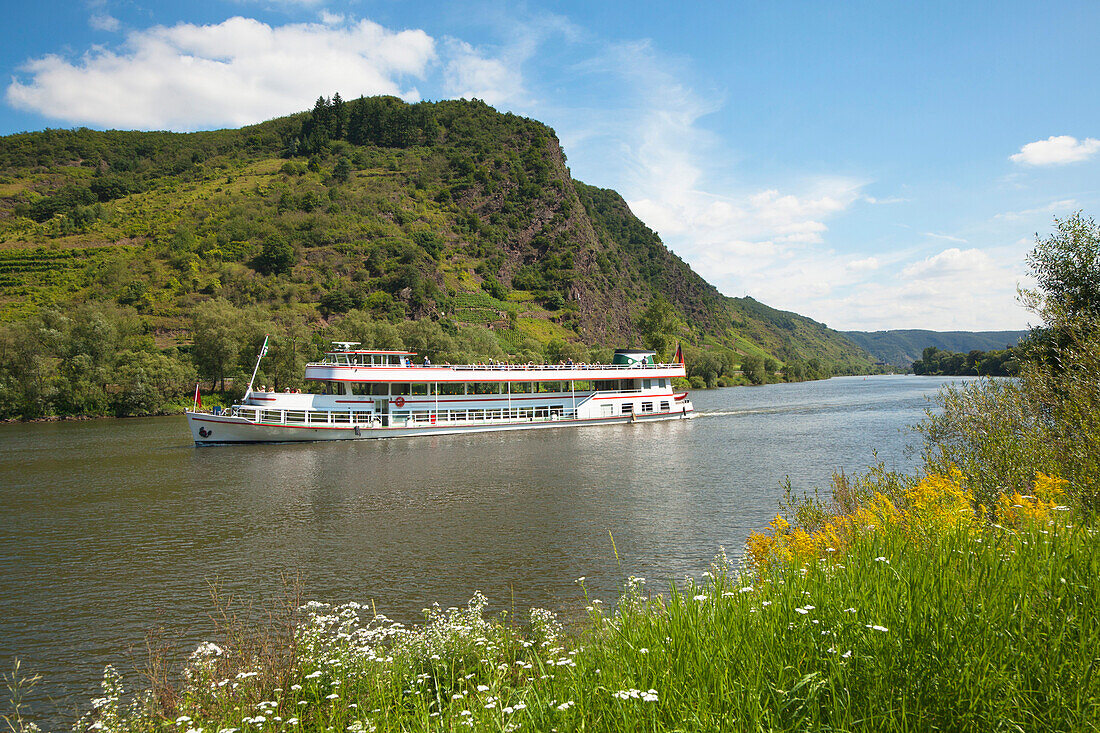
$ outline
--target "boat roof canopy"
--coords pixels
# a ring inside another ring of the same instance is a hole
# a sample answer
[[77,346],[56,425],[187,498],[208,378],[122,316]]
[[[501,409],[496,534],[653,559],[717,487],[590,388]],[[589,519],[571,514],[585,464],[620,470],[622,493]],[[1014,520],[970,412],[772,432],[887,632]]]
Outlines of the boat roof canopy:
[[352,347],[360,345],[360,342],[334,342],[332,350],[325,352],[332,354],[340,353],[378,355],[416,356],[416,352],[397,350],[375,350],[353,349]]

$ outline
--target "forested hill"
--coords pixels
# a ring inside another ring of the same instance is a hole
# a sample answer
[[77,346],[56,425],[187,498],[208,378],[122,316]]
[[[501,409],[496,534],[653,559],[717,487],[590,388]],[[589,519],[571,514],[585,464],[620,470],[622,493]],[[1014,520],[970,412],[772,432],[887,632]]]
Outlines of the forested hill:
[[883,363],[909,368],[914,361],[921,359],[925,348],[932,347],[941,350],[966,354],[972,351],[999,351],[1015,345],[1029,332],[1025,331],[997,331],[975,332],[959,331],[941,332],[925,330],[891,330],[887,331],[867,332],[849,331],[843,332],[846,337],[863,348]]
[[195,310],[206,301],[245,311],[239,318],[326,334],[349,313],[361,321],[395,324],[420,321],[453,337],[481,328],[505,354],[544,356],[549,344],[579,349],[646,342],[666,350],[679,338],[698,350],[721,354],[731,367],[745,354],[801,364],[813,361],[816,374],[868,369],[872,359],[843,336],[807,318],[774,310],[752,300],[726,298],[671,252],[629,209],[619,194],[573,181],[554,131],[537,121],[497,112],[478,100],[407,104],[391,96],[345,100],[320,98],[313,110],[239,129],[191,133],[53,130],[0,137],[0,321],[10,322],[84,303],[120,308],[135,316],[159,347],[191,342]]

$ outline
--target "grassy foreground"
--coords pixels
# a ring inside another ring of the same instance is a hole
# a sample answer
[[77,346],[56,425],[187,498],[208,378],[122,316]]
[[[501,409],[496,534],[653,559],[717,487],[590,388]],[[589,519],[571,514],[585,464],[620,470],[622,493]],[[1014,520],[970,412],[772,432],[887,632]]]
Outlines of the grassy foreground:
[[[973,511],[958,477],[932,476],[908,486],[891,500],[879,492],[853,512],[795,528],[778,518],[768,534],[755,535],[748,544],[749,564],[734,568],[723,556],[699,579],[654,595],[646,592],[643,579],[632,578],[614,611],[592,602],[587,621],[567,636],[552,612],[534,609],[524,621],[486,615],[486,599],[477,594],[465,609],[431,609],[422,623],[408,628],[353,604],[336,607],[311,602],[282,641],[264,646],[203,643],[191,656],[181,684],[127,697],[120,676],[108,667],[99,699],[77,730],[190,732],[432,730],[1094,730],[1100,720],[1098,546],[1093,528],[1080,525],[1060,502],[1060,481],[1040,476],[1033,496],[1005,496],[994,524]],[[13,719],[13,729],[31,730],[29,725]]]

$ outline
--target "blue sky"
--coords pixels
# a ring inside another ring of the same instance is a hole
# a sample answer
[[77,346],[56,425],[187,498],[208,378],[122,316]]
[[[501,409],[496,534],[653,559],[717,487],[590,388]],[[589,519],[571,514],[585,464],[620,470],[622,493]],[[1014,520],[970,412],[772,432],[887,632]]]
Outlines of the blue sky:
[[1095,83],[1100,67],[1100,3],[735,2],[690,4],[621,2],[451,2],[287,0],[170,3],[139,0],[44,1],[6,7],[0,61],[6,72],[0,114],[0,134],[54,127],[197,130],[240,125],[308,108],[318,95],[396,94],[410,100],[470,97],[546,122],[558,131],[576,179],[617,190],[670,247],[723,292],[806,314],[839,329],[921,328],[978,330],[1022,328],[1033,318],[1016,304],[1017,285],[1027,286],[1024,258],[1036,235],[1051,232],[1053,220],[1078,210],[1100,216],[1100,100]]

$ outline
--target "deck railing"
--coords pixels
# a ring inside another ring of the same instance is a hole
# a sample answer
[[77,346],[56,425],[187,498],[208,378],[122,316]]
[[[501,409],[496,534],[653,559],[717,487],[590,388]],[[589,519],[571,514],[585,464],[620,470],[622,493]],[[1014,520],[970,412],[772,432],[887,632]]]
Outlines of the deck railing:
[[434,425],[458,425],[501,424],[556,421],[576,418],[576,411],[570,407],[533,407],[399,411],[377,414],[365,411],[330,411],[273,409],[255,406],[237,405],[227,410],[228,414],[257,423],[309,427],[424,427]]
[[647,370],[683,367],[680,363],[662,364],[504,364],[499,363],[489,364],[468,364],[464,365],[411,363],[403,365],[387,364],[381,365],[346,363],[325,360],[320,362],[312,362],[305,365],[310,367],[327,366],[387,369],[413,367],[447,368],[458,371],[587,371],[646,369]]

